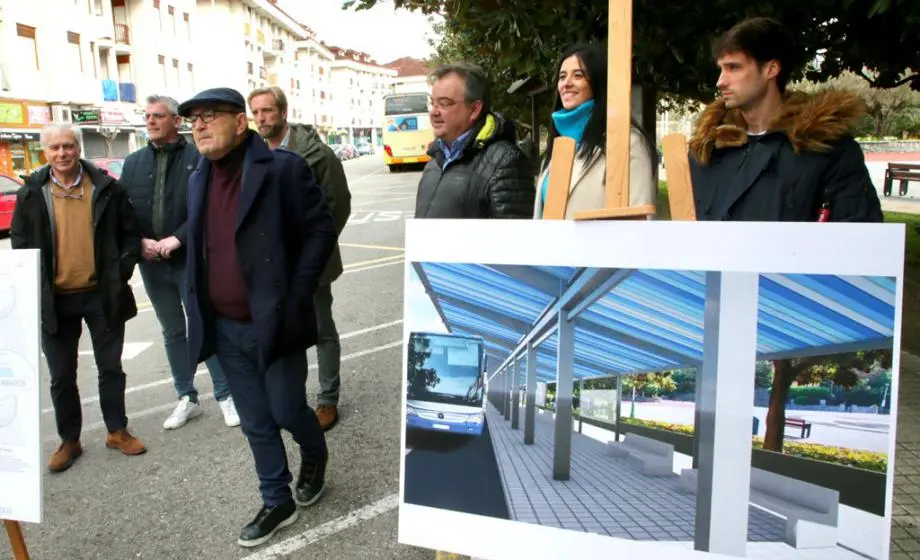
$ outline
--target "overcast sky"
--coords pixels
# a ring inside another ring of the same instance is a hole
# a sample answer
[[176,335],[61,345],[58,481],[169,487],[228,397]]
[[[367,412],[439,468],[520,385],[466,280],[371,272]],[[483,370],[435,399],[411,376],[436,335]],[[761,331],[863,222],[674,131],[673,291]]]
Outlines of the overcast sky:
[[434,35],[425,15],[401,9],[396,10],[392,1],[388,0],[381,1],[371,10],[356,11],[352,8],[346,11],[341,9],[342,0],[282,0],[278,2],[283,9],[315,31],[320,39],[331,45],[359,50],[368,53],[380,63],[386,63],[404,56],[423,58],[434,53],[427,43],[427,37]]

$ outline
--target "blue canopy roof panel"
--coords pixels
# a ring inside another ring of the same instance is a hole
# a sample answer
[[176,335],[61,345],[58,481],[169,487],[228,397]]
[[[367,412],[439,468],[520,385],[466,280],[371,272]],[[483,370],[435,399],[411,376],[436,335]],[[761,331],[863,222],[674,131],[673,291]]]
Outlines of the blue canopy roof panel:
[[[575,380],[691,367],[701,363],[703,352],[705,298],[705,273],[700,271],[632,270],[613,271],[564,267],[437,263],[412,263],[436,310],[450,332],[483,336],[492,370],[506,360],[556,302],[580,289],[572,303],[579,306],[575,327]],[[890,347],[893,341],[896,286],[895,278],[792,274],[761,274],[759,285],[758,335],[758,359],[772,359]],[[554,326],[536,347],[537,377],[545,381],[555,381],[558,337]],[[520,354],[523,367],[526,353]]]

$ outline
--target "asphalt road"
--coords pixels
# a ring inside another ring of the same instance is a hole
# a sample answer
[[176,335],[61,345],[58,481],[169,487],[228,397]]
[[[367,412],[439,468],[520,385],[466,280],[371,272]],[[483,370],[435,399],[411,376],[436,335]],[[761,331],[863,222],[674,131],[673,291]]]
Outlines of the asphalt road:
[[[104,447],[104,430],[98,405],[95,372],[87,333],[81,343],[79,383],[84,405],[84,455],[68,472],[44,477],[44,519],[41,525],[23,524],[32,559],[217,559],[258,558],[354,558],[433,559],[434,552],[396,544],[400,447],[401,361],[404,219],[412,215],[419,172],[388,173],[379,154],[344,162],[353,195],[353,215],[340,240],[346,271],[333,286],[335,316],[342,339],[342,387],[339,424],[327,434],[330,450],[327,492],[318,504],[302,511],[299,522],[281,531],[264,547],[248,550],[236,545],[237,534],[261,506],[250,450],[238,428],[227,428],[211,395],[211,381],[205,372],[196,378],[205,413],[177,431],[164,431],[161,424],[176,403],[157,321],[149,306],[137,272],[133,279],[141,313],[127,325],[124,367],[128,376],[127,406],[130,428],[149,448],[148,454],[129,458]],[[42,421],[45,461],[55,449],[57,441],[43,363]],[[0,536],[0,560],[13,558],[6,537]],[[307,385],[311,404],[318,388],[313,368]],[[285,436],[293,468],[297,469],[297,454],[290,436]],[[276,556],[267,554],[280,543],[285,546]],[[9,239],[2,239],[0,250],[9,250]],[[312,369],[316,362],[312,349],[309,354]]]
[[407,432],[406,445],[410,449],[405,458],[405,502],[411,504],[455,511],[470,514],[509,519],[509,514],[505,500],[502,483],[490,436],[487,420],[480,436],[469,436],[441,433],[414,429]]

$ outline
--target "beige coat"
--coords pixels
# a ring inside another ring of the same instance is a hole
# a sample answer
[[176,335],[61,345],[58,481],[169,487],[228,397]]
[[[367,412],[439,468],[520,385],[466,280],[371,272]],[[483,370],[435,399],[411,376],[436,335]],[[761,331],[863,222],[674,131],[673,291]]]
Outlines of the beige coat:
[[[599,151],[587,159],[576,157],[573,167],[565,218],[572,219],[574,213],[579,211],[601,209],[605,207],[606,156]],[[657,167],[652,163],[653,159],[647,144],[639,131],[631,127],[630,166],[630,206],[656,204],[658,188],[657,181]],[[537,183],[534,211],[534,219],[541,219],[543,208],[541,193],[544,179],[548,172],[548,167],[540,175]]]

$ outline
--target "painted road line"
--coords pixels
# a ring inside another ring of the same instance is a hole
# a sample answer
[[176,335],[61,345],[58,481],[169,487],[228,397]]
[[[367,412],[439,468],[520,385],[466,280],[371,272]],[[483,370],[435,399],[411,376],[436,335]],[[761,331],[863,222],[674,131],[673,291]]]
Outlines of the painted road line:
[[382,250],[397,251],[402,252],[406,251],[404,247],[389,246],[368,244],[348,243],[339,243],[339,247],[360,248]]
[[416,195],[412,195],[408,196],[402,196],[395,198],[387,198],[379,200],[367,201],[361,200],[361,208],[352,208],[352,211],[360,211],[364,209],[363,206],[380,204],[385,203],[408,200],[416,198]]
[[[123,343],[122,360],[130,360],[135,358],[145,350],[154,344],[151,342],[145,342],[141,343]],[[77,355],[85,356],[87,355],[91,356],[94,355],[93,350],[80,350]]]
[[[168,411],[175,408],[177,402],[171,402],[166,404],[143,410],[134,412],[128,412],[129,421],[135,421],[138,419]],[[343,362],[367,355],[379,352],[400,346],[404,343],[400,340],[380,346],[351,354],[342,357],[341,360]],[[98,421],[84,426],[83,433],[100,429],[105,428],[105,421]],[[43,439],[44,443],[52,443],[58,441],[59,437],[56,434],[47,436]],[[213,392],[203,394],[199,395],[199,402],[213,398]],[[315,365],[311,365],[309,369],[315,369]],[[171,382],[171,379],[166,382]]]
[[337,534],[361,523],[398,508],[399,504],[399,493],[387,496],[379,501],[369,504],[330,521],[309,529],[298,535],[289,538],[272,546],[259,551],[243,558],[243,560],[277,560],[305,548],[310,545],[323,539]]
[[346,270],[351,270],[367,266],[384,262],[403,259],[405,257],[402,255],[393,255],[385,257],[351,263],[346,265],[342,268]]
[[[368,261],[362,261],[343,266],[344,273],[353,272],[358,272],[375,269],[387,265],[374,264],[378,262],[378,260],[372,260]],[[147,301],[137,304],[138,314],[147,313],[154,311],[151,302]],[[388,257],[385,259],[402,259],[402,255]],[[386,263],[389,264],[398,264],[398,262]],[[401,247],[399,251],[405,251]],[[396,250],[395,246],[392,250]]]
[[[388,328],[402,323],[402,319],[365,328],[340,335],[340,340],[342,340]],[[172,383],[173,379],[171,377],[144,384],[126,388],[125,395],[130,394]],[[353,359],[365,355],[369,351],[365,350],[341,357],[343,362],[346,358]],[[85,405],[98,402],[99,396],[97,395],[92,397],[88,397],[81,400],[81,404]],[[204,374],[208,371],[206,367],[201,367],[196,370],[195,377]],[[54,407],[49,407],[42,410],[43,415],[54,411]],[[389,348],[389,346],[372,348],[371,351],[379,351]],[[309,366],[309,369],[314,369],[318,366],[314,363]]]
[[383,263],[356,269],[347,269],[342,272],[345,274],[356,272],[360,272],[379,268],[393,265],[398,264],[403,264],[405,259],[399,258],[401,259],[391,262]]
[[367,179],[377,175],[381,173],[387,169],[386,167],[381,167],[381,168],[373,172],[364,175],[352,181],[348,181],[350,187],[351,187]]

